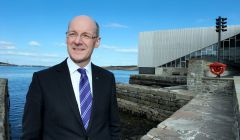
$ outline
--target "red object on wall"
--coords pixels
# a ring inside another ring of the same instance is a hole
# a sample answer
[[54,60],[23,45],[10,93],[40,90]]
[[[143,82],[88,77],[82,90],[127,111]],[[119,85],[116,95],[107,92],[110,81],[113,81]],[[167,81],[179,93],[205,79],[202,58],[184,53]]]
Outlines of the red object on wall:
[[215,62],[213,63],[212,63],[208,65],[210,69],[210,71],[214,74],[218,76],[216,77],[220,77],[221,74],[224,73],[225,70],[227,65],[224,64],[219,62]]

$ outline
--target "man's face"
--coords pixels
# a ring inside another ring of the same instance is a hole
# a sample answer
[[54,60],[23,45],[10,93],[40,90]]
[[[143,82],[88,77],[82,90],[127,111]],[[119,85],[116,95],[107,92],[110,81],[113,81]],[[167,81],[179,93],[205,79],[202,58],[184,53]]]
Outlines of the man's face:
[[100,38],[96,36],[96,25],[94,21],[87,17],[77,17],[73,19],[69,26],[68,33],[67,31],[67,36],[66,40],[68,53],[71,59],[80,66],[82,67],[88,64],[90,60],[93,50],[93,49],[98,47],[100,42]]

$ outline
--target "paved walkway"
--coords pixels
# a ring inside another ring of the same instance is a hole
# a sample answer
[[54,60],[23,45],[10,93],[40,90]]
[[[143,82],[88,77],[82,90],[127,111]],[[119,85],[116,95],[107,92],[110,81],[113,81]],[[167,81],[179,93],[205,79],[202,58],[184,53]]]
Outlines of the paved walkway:
[[225,93],[224,92],[215,94],[213,93],[199,94],[186,105],[182,108],[176,112],[169,118],[158,125],[158,127],[150,130],[145,136],[140,139],[143,140],[234,140],[235,138],[233,131],[234,129],[234,120],[233,101],[233,97],[232,93]]

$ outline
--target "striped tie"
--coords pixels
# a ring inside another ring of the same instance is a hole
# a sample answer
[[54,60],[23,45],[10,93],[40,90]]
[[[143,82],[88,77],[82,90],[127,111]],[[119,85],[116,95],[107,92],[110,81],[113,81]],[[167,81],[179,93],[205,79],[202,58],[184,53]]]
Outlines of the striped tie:
[[90,86],[88,78],[86,74],[86,71],[87,70],[79,68],[81,69],[78,69],[78,71],[81,75],[79,87],[80,99],[81,116],[83,124],[84,124],[85,129],[87,129],[90,118],[91,112],[92,101],[92,97],[91,93]]

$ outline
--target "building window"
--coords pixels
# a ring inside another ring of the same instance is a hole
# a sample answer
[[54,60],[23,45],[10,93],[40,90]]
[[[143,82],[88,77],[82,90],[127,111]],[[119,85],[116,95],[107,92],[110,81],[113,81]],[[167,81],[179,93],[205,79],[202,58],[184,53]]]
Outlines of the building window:
[[236,37],[236,40],[239,41],[240,41],[240,35],[239,33]]
[[201,50],[200,50],[198,51],[197,52],[197,56],[196,54],[197,58],[201,58]]
[[[235,55],[236,59],[235,57],[235,62],[240,63],[240,37],[239,39],[239,41],[237,38],[236,41],[237,39],[236,44],[236,57]],[[238,36],[239,38],[240,36],[239,34]]]
[[230,46],[229,51],[230,51],[229,55],[229,59],[230,61],[234,61],[235,59],[235,50],[236,48],[235,43],[236,45],[235,41],[235,37],[234,37],[230,39]]
[[175,61],[176,60],[172,61],[172,67],[175,67]]
[[187,67],[185,65],[185,62],[181,62],[181,67],[183,68]]
[[176,63],[176,67],[181,67],[180,59],[177,59]]

